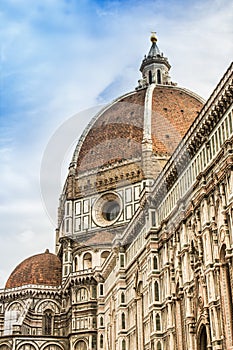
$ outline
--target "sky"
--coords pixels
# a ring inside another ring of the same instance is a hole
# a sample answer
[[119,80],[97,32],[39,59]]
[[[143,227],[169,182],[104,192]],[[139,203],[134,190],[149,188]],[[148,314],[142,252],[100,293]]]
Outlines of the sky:
[[228,0],[128,0],[124,1],[72,0],[0,0],[0,197],[0,288],[3,288],[8,276],[18,263],[27,257],[45,251],[47,247],[54,252],[56,213],[58,202],[73,149],[83,130],[100,106],[125,93],[134,90],[140,77],[139,67],[144,56],[150,49],[150,31],[156,31],[158,36],[158,46],[172,65],[171,74],[172,81],[197,93],[207,99],[230,64],[233,56],[233,10]]

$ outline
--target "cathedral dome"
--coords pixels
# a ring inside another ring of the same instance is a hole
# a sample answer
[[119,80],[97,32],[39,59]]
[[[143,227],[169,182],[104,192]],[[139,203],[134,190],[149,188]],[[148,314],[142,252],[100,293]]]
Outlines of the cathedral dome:
[[174,85],[152,84],[146,87],[138,89],[119,98],[109,105],[96,116],[85,131],[79,142],[74,155],[73,162],[79,174],[88,171],[99,168],[101,166],[127,160],[141,159],[142,154],[142,144],[146,142],[151,143],[152,151],[155,156],[163,156],[167,157],[171,155],[177,146],[203,106],[203,101],[200,97],[186,89],[181,88]]
[[12,288],[20,287],[20,286],[33,284],[36,285],[59,286],[61,283],[61,276],[62,272],[61,263],[59,259],[56,255],[51,253],[47,249],[45,253],[35,255],[26,259],[17,266],[11,274],[7,281],[5,288],[7,289]]
[[172,83],[169,75],[170,65],[167,59],[159,49],[157,45],[157,38],[156,33],[152,33],[151,39],[152,45],[147,56],[145,55],[140,68],[142,75],[138,86],[134,91],[124,95],[111,103],[96,115],[83,133],[77,146],[72,160],[71,167],[76,169],[76,174],[83,176],[84,173],[97,172],[107,166],[112,166],[122,163],[137,162],[139,168],[141,167],[140,173],[144,172],[145,155],[143,160],[143,151],[152,151],[151,155],[156,157],[162,159],[162,168],[164,164],[163,161],[167,160],[174,151],[197,116],[204,104],[204,100],[194,93],[186,89],[179,87]]
[[152,185],[202,109],[204,102],[202,98],[187,89],[178,86],[170,80],[169,74],[170,66],[167,58],[163,56],[157,45],[157,39],[154,34],[151,39],[152,45],[147,56],[143,59],[140,69],[142,76],[135,90],[119,97],[96,114],[84,131],[75,149],[67,177],[60,200],[58,224],[60,237],[64,234],[74,234],[82,243],[91,237],[91,244],[99,243],[98,229],[110,229],[113,237],[124,228],[140,206],[140,194],[146,185]]

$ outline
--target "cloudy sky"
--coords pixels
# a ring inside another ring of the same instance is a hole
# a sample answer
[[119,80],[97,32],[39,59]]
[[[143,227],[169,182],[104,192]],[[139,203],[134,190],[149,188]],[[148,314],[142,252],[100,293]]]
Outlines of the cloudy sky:
[[[233,12],[229,0],[127,0],[123,1],[73,0],[1,0],[0,5],[0,196],[0,287],[3,287],[8,275],[21,260],[31,255],[42,252],[47,248],[53,251],[54,243],[55,215],[59,196],[73,145],[90,119],[97,106],[101,105],[126,92],[134,89],[140,76],[138,69],[144,54],[148,52],[150,47],[150,31],[158,31],[158,46],[169,59],[172,66],[171,75],[173,81],[192,90],[205,98],[209,96],[231,62],[233,50]],[[46,185],[41,178],[41,165],[44,158],[50,164]],[[75,114],[75,129],[70,127],[69,121]],[[52,190],[44,193],[51,184]]]

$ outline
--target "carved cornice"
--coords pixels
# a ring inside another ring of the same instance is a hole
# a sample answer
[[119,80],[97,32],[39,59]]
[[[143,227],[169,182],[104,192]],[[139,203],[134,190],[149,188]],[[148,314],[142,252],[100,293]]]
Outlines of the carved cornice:
[[81,270],[83,271],[74,272],[70,273],[66,280],[64,285],[63,286],[63,292],[67,291],[71,287],[75,286],[88,284],[88,285],[92,284],[92,285],[97,283],[97,282],[94,275],[95,273],[96,272],[92,269]]
[[60,298],[61,294],[61,287],[38,286],[36,286],[38,285],[26,285],[21,287],[9,289],[5,289],[0,291],[0,301],[5,301],[18,299],[23,298],[41,297],[42,294],[43,296],[44,297],[51,298],[56,298],[56,297]]

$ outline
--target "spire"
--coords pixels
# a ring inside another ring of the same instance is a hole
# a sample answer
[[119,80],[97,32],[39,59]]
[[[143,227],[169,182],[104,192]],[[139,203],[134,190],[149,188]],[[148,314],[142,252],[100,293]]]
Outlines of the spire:
[[153,83],[157,84],[170,85],[172,84],[170,80],[169,71],[171,67],[169,63],[167,58],[162,55],[157,45],[158,38],[157,40],[156,32],[152,32],[150,39],[152,43],[151,47],[147,56],[145,55],[141,65],[140,70],[142,73],[142,78],[139,82],[139,89]]

